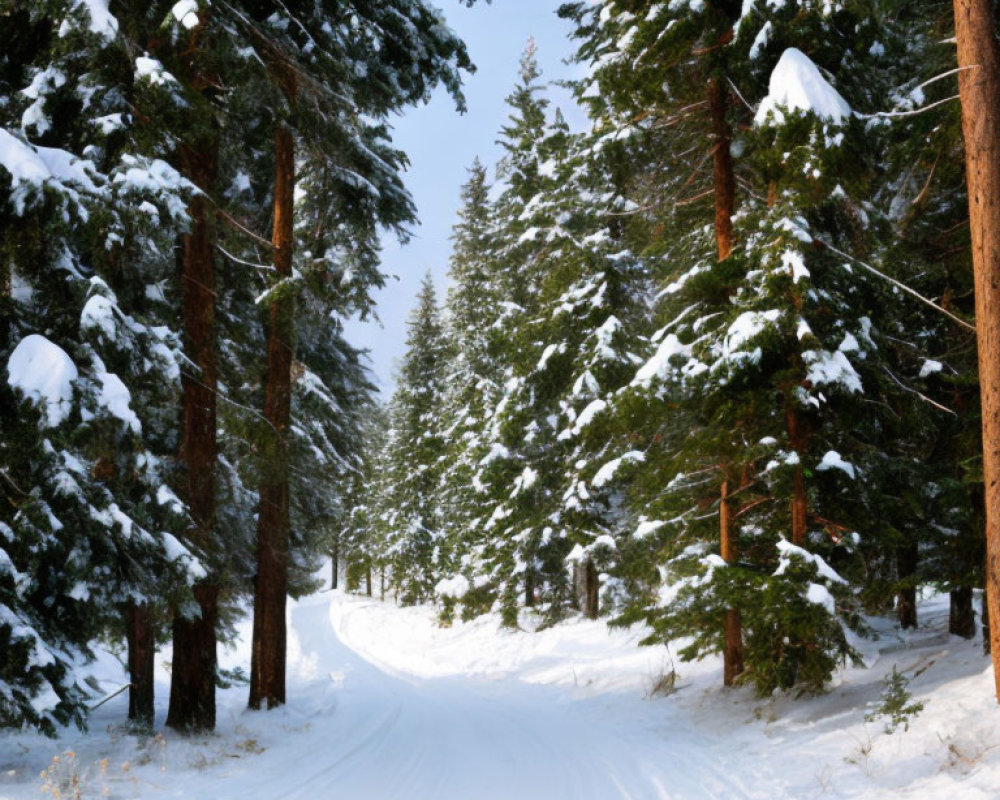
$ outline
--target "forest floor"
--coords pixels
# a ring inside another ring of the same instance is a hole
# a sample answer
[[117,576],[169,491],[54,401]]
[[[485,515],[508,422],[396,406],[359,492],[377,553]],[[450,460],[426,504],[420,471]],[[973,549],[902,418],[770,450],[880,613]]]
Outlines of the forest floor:
[[[217,734],[185,738],[170,731],[138,738],[122,728],[128,698],[120,695],[94,712],[89,734],[68,730],[55,740],[24,733],[0,733],[0,798],[79,797],[274,800],[281,798],[362,798],[366,800],[611,799],[720,798],[946,798],[957,800],[1000,797],[1000,710],[992,699],[993,677],[979,644],[946,635],[947,597],[932,597],[921,604],[921,630],[904,636],[884,619],[871,621],[880,638],[858,642],[866,665],[843,669],[826,695],[796,699],[782,695],[760,700],[748,689],[722,690],[720,664],[712,658],[696,664],[674,663],[665,647],[637,648],[640,631],[608,631],[604,623],[578,620],[534,633],[499,631],[495,617],[440,628],[430,607],[406,608],[337,592],[324,592],[290,605],[288,705],[270,712],[247,712],[245,685],[220,691]],[[909,692],[926,707],[903,729],[887,734],[882,720],[865,721],[893,666],[910,679]],[[223,668],[248,667],[249,622],[243,622],[235,648],[221,651]],[[125,681],[116,657],[105,653],[90,669],[108,690]],[[158,726],[165,715],[169,650],[158,659]],[[665,679],[676,668],[673,693],[662,695]]]

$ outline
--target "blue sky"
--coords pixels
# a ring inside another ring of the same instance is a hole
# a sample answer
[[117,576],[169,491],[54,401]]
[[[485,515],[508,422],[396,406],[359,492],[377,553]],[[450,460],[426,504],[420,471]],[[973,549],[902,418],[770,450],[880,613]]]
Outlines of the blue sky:
[[[352,344],[370,350],[371,365],[386,400],[392,391],[394,367],[404,354],[407,320],[423,275],[430,269],[441,297],[446,289],[451,230],[459,202],[460,187],[467,180],[467,170],[477,155],[491,171],[501,151],[494,141],[508,114],[505,99],[515,85],[521,53],[530,36],[536,40],[543,81],[551,82],[578,74],[579,68],[562,63],[574,52],[568,35],[572,27],[554,14],[562,0],[495,0],[491,5],[481,0],[470,9],[457,0],[438,0],[452,28],[464,39],[478,71],[466,80],[465,92],[468,110],[460,116],[444,91],[437,91],[429,104],[410,110],[395,122],[394,142],[409,155],[411,165],[404,179],[415,201],[420,222],[409,244],[401,247],[393,239],[384,240],[383,271],[397,276],[377,296],[379,323],[348,322],[347,335]],[[573,128],[579,128],[583,119],[565,90],[552,85],[549,94],[553,108],[560,107]]]

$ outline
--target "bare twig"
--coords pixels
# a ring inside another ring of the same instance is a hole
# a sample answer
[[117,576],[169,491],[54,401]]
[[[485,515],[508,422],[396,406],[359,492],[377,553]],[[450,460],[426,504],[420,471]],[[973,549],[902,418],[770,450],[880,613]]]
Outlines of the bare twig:
[[832,252],[857,264],[871,273],[889,282],[920,301],[948,317],[961,326],[975,333],[975,326],[967,322],[916,291],[907,285],[889,276],[867,263],[838,249],[825,241],[814,238],[814,242],[824,247]]

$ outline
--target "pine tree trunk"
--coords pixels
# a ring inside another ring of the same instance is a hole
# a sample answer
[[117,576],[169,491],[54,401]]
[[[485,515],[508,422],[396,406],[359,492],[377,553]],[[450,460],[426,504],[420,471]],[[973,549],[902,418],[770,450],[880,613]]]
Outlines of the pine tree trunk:
[[992,654],[991,639],[991,630],[989,606],[985,591],[984,590],[981,603],[981,627],[983,654],[988,656]]
[[[186,498],[194,526],[187,536],[198,550],[210,551],[215,527],[215,469],[217,457],[216,416],[217,365],[215,346],[215,288],[214,253],[215,235],[210,202],[206,196],[195,196],[189,207],[190,233],[182,237],[182,295],[185,353],[193,367],[182,376],[183,400],[182,440],[180,454],[187,473]],[[173,659],[167,725],[183,731],[211,731],[215,724],[215,704],[216,652],[215,629],[218,588],[210,580],[195,587],[194,594],[201,608],[201,619],[186,620],[175,613],[173,628]],[[194,146],[184,146],[181,153],[182,171],[199,188],[208,193],[212,191],[216,177],[217,144],[202,142]]]
[[[715,233],[718,261],[728,258],[733,248],[733,229],[732,218],[735,208],[735,176],[731,150],[731,129],[727,116],[728,92],[721,77],[715,76],[708,83],[708,97],[713,145],[713,172],[715,207]],[[724,627],[725,635],[724,652],[724,685],[731,686],[744,669],[741,618],[738,609],[730,609],[725,612]],[[729,564],[737,559],[735,538],[732,531],[731,511],[728,499],[729,483],[724,479],[721,486],[720,509],[720,549],[722,558]]]
[[155,641],[151,610],[148,605],[130,601],[125,608],[125,618],[128,668],[130,681],[128,718],[131,722],[145,729],[152,729],[154,721],[154,669]]
[[[289,546],[289,489],[288,436],[291,414],[291,376],[294,329],[294,294],[285,291],[272,301],[269,308],[267,385],[264,415],[271,427],[272,446],[260,489],[257,537],[257,582],[254,601],[254,617],[249,707],[257,709],[265,704],[269,708],[285,703],[286,644],[287,636],[285,615],[288,578]],[[275,133],[274,262],[279,281],[292,276],[295,144],[290,130],[282,124]]]
[[335,542],[331,556],[331,590],[337,590],[339,583],[339,544]]
[[916,600],[916,587],[912,585],[913,579],[918,567],[919,556],[916,544],[912,543],[896,549],[897,572],[899,579],[908,583],[905,587],[900,588],[897,594],[897,611],[899,624],[902,629],[914,629],[918,627]]
[[973,606],[973,593],[971,587],[960,587],[950,592],[949,622],[949,633],[968,639],[972,639],[975,634],[975,614]]
[[369,566],[366,573],[366,594],[369,598],[373,596],[373,581],[372,568]]
[[[724,686],[732,686],[736,679],[744,670],[741,615],[738,609],[729,609],[725,612],[724,623]],[[723,481],[721,489],[720,507],[719,512],[720,520],[721,558],[730,564],[737,559],[735,539],[732,533],[731,504],[729,498],[729,481]]]
[[731,253],[733,246],[733,227],[732,218],[735,208],[735,175],[731,151],[732,134],[727,116],[728,92],[721,78],[713,77],[708,84],[708,98],[711,121],[711,134],[713,142],[713,175],[715,198],[715,234],[719,262],[725,260]]
[[792,449],[799,457],[799,462],[795,467],[793,478],[793,494],[791,504],[791,525],[792,543],[800,547],[805,546],[808,523],[808,499],[801,457],[806,448],[806,435],[802,421],[796,408],[789,406],[786,411],[786,425],[789,436],[789,442]]
[[[990,619],[1000,619],[1000,47],[998,43],[993,1],[989,0],[954,0],[955,31],[960,72],[958,78],[962,112],[973,260],[983,448],[986,524],[986,593]],[[993,625],[990,632],[996,694],[1000,701],[1000,626]]]
[[4,258],[0,263],[0,351],[9,352],[11,331],[13,317],[12,308],[12,284],[11,265]]
[[216,719],[215,695],[217,663],[216,634],[219,587],[214,585],[201,584],[194,587],[193,591],[201,613],[199,619],[187,620],[175,614],[173,625],[174,658],[171,667],[171,689],[166,725],[181,731],[194,733],[214,730]]
[[584,605],[583,610],[585,615],[591,619],[597,619],[599,612],[599,578],[596,566],[592,561],[588,559],[583,566],[583,579],[584,589],[583,593]]

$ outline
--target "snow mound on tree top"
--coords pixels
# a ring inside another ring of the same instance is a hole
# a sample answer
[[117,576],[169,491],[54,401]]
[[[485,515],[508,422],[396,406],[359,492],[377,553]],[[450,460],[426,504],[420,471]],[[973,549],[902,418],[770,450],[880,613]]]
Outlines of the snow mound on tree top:
[[783,53],[773,71],[770,78],[768,95],[761,101],[755,116],[755,124],[762,125],[769,123],[780,125],[785,121],[784,111],[812,112],[819,118],[841,124],[854,113],[850,106],[831,84],[824,78],[815,64],[806,54],[795,48],[788,48]]
[[50,427],[59,424],[69,415],[73,392],[72,383],[78,376],[77,368],[66,352],[45,337],[37,334],[32,334],[22,339],[11,354],[7,365],[9,385],[23,393],[34,402],[44,407],[46,420]]

